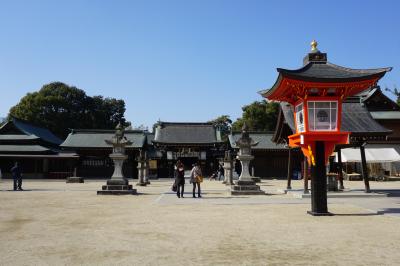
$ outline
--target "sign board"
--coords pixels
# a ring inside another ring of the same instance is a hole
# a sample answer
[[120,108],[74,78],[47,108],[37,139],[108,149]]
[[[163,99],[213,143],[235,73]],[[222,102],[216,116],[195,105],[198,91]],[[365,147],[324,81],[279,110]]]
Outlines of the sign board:
[[152,169],[157,169],[157,160],[149,160],[149,168]]

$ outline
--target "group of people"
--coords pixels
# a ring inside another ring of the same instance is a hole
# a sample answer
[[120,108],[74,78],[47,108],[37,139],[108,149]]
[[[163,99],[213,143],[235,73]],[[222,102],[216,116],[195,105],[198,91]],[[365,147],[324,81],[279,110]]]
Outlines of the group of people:
[[[178,198],[184,198],[185,173],[185,168],[183,163],[179,159],[175,166],[175,179],[173,187],[176,192]],[[196,187],[197,189],[197,197],[201,198],[201,187],[200,185],[203,181],[203,174],[200,166],[198,163],[194,163],[190,175],[190,181],[193,185],[192,194],[193,192],[193,198],[196,198]],[[213,177],[215,180],[218,176],[218,180],[224,179],[224,168],[220,163],[217,171],[210,176],[210,181]]]
[[[175,166],[175,179],[174,186],[176,186],[176,193],[178,198],[184,198],[184,188],[185,182],[184,171],[184,165],[179,159]],[[200,165],[197,163],[195,163],[191,171],[190,176],[190,181],[193,185],[193,198],[196,198],[196,187],[197,189],[197,197],[201,198],[201,189],[200,184],[203,180],[203,177]]]
[[213,172],[209,179],[210,181],[214,179],[215,180],[221,181],[219,180],[224,179],[224,169],[222,165],[220,164],[219,163],[218,168],[214,173]]
[[[19,190],[23,191],[22,186],[22,171],[17,161],[14,165],[10,170],[13,178],[13,189],[14,191]],[[2,172],[0,168],[0,182],[2,178]]]

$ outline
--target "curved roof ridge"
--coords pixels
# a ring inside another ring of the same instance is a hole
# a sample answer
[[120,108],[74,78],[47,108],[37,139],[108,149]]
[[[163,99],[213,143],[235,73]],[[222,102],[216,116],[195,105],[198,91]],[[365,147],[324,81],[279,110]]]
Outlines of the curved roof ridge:
[[353,71],[360,73],[370,74],[372,71],[373,73],[380,72],[389,72],[394,68],[390,67],[378,68],[362,69],[358,69],[345,67],[331,63],[332,62],[327,62],[326,64],[338,69],[352,72]]
[[28,135],[32,135],[42,139],[48,142],[59,145],[64,141],[55,135],[49,130],[45,128],[34,125],[28,122],[18,118],[14,117],[13,116],[12,120],[15,126],[22,132]]
[[300,68],[296,69],[291,69],[277,68],[278,73],[301,73],[307,70],[313,66],[314,65],[322,65],[324,64],[343,71],[359,73],[360,74],[374,74],[384,72],[388,72],[392,70],[394,68],[390,67],[381,68],[361,69],[357,69],[353,68],[345,67],[328,62],[324,63],[320,62],[309,62],[304,66]]

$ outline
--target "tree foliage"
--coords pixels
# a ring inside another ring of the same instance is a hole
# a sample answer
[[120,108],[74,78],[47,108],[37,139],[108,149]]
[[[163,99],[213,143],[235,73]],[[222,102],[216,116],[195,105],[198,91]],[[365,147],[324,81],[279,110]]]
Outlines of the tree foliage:
[[29,93],[21,99],[19,103],[10,109],[9,115],[21,119],[25,120],[48,129],[61,138],[65,138],[68,134],[70,129],[75,128],[98,129],[114,129],[119,122],[128,125],[124,117],[125,109],[125,104],[123,100],[98,96],[91,97],[86,95],[84,91],[75,87],[59,82],[54,82],[45,85],[37,92]]
[[231,128],[232,120],[231,120],[229,115],[222,115],[218,117],[217,118],[207,122],[213,123],[216,127],[217,127],[220,129],[221,135],[223,141],[226,141],[231,131]]
[[400,104],[400,90],[396,87],[398,86],[394,86],[393,89],[391,89],[387,87],[386,86],[385,91],[389,91],[391,93],[396,96],[396,102],[399,106]]
[[232,130],[236,131],[240,131],[245,121],[250,131],[271,131],[275,130],[276,123],[279,109],[279,104],[274,102],[268,102],[264,100],[262,101],[256,101],[246,106],[242,107],[243,112],[242,117],[237,119],[232,125]]

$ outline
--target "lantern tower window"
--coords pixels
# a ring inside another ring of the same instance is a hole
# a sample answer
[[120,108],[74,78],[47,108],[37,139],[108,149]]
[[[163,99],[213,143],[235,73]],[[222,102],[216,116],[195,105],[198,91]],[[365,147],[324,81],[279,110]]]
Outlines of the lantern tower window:
[[300,103],[300,104],[296,106],[296,111],[295,109],[296,117],[297,132],[304,132],[305,130],[304,112],[304,107],[303,103]]
[[309,131],[337,131],[337,114],[338,106],[337,101],[308,101],[308,113]]

